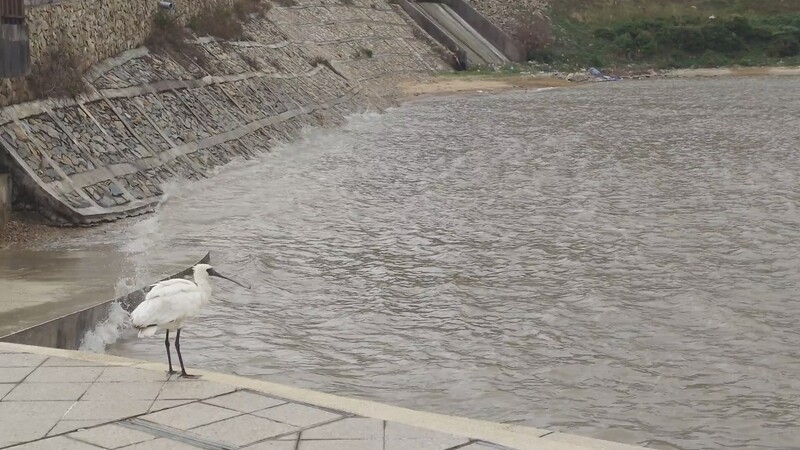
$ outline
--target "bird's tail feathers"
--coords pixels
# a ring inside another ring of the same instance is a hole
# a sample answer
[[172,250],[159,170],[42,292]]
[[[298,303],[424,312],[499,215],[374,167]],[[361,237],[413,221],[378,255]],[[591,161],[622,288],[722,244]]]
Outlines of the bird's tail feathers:
[[146,337],[150,337],[154,335],[157,331],[157,326],[153,325],[145,327],[139,329],[138,336],[139,338]]

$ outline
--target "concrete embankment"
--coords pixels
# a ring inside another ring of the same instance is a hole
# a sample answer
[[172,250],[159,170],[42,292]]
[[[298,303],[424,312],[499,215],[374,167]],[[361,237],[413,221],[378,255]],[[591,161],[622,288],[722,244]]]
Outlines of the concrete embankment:
[[90,89],[73,99],[55,99],[11,105],[0,111],[0,142],[14,179],[17,206],[35,206],[53,221],[72,224],[104,221],[148,211],[162,199],[161,185],[169,180],[206,177],[212,169],[237,157],[250,157],[269,149],[274,143],[293,139],[302,127],[336,125],[349,113],[392,105],[396,82],[432,73],[446,67],[430,43],[415,36],[420,33],[399,9],[383,1],[353,1],[346,4],[301,2],[291,7],[272,6],[265,18],[244,23],[245,40],[223,41],[207,37],[191,40],[192,51],[204,56],[193,61],[166,53],[155,54],[142,46],[97,63],[84,77]]

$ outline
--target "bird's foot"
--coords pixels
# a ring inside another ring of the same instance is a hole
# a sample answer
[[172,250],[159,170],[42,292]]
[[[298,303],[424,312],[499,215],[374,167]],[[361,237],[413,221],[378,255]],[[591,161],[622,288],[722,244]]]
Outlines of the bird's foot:
[[195,375],[191,375],[185,372],[182,372],[179,376],[179,378],[195,379],[200,377],[201,376]]
[[168,375],[172,375],[180,373],[180,372],[173,370],[168,370],[167,373]]

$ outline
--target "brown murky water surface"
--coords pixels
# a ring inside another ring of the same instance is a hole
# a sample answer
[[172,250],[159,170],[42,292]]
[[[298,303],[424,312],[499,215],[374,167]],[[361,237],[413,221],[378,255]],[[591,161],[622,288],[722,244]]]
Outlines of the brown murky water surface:
[[[185,331],[184,352],[189,364],[432,411],[532,425],[662,448],[798,448],[800,444],[800,341],[798,287],[800,280],[800,79],[741,78],[605,84],[585,88],[440,98],[411,103],[382,115],[357,116],[343,131],[317,131],[258,160],[233,164],[212,179],[175,187],[158,214],[116,227],[85,245],[114,244],[138,270],[130,284],[148,279],[150,267],[211,249],[217,270],[253,284],[251,292],[219,281],[215,302]],[[164,360],[162,339],[122,339],[107,348],[110,353],[154,360]]]

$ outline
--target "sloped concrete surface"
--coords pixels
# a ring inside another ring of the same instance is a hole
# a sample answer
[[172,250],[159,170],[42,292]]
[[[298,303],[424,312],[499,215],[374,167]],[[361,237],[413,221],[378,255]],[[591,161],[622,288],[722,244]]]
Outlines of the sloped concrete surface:
[[29,449],[170,449],[373,450],[537,449],[548,450],[633,450],[637,447],[541,430],[421,412],[279,385],[240,377],[192,370],[203,378],[188,380],[166,375],[164,365],[101,355],[0,342],[0,448]]

